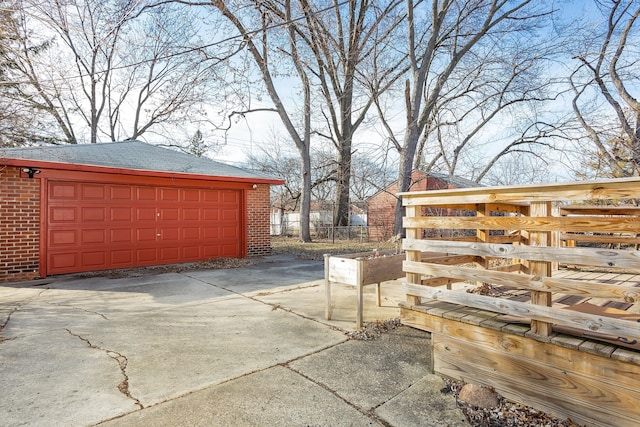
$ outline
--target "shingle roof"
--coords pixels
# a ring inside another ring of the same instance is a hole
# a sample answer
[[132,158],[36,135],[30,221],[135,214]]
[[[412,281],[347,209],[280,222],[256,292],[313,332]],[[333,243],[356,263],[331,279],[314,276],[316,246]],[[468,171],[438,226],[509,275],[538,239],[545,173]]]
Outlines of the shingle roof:
[[457,188],[467,188],[482,187],[482,185],[474,181],[458,176],[454,175],[450,175],[439,173],[434,172],[430,172],[426,175],[436,178],[440,180],[451,184]]
[[168,149],[138,141],[124,141],[109,143],[66,145],[0,149],[0,158],[5,158],[82,165],[98,166],[111,168],[204,175],[248,179],[273,180],[277,179],[258,172],[250,171],[206,158]]

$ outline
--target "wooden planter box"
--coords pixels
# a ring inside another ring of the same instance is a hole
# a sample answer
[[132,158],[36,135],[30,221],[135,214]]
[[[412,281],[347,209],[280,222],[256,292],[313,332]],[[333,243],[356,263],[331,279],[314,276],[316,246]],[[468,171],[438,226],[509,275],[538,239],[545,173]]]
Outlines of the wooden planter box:
[[381,306],[380,295],[380,286],[381,282],[397,279],[405,275],[402,268],[402,264],[405,259],[405,253],[397,254],[393,251],[380,251],[376,257],[372,252],[342,255],[337,256],[325,255],[325,316],[326,320],[331,320],[331,282],[346,284],[357,287],[357,310],[356,327],[361,329],[363,321],[363,287],[372,284],[377,284],[376,292],[377,306]]

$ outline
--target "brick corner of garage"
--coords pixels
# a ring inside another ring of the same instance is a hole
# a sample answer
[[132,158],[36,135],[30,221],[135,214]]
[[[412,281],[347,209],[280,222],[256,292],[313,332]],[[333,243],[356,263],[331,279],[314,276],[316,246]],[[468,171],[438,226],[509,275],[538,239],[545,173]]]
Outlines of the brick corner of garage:
[[250,237],[247,247],[247,256],[250,257],[268,256],[272,254],[272,251],[270,235],[267,233],[266,235],[264,234],[257,236]]
[[40,181],[36,179],[26,179],[20,176],[20,168],[16,167],[5,166],[0,168],[0,198],[3,202],[0,207],[0,282],[26,281],[40,277],[39,271],[40,215]]

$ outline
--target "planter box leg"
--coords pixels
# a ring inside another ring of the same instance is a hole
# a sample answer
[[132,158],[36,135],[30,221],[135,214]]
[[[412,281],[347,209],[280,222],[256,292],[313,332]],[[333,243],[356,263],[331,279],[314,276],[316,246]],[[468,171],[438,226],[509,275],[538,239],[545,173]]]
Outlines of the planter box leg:
[[381,282],[377,283],[376,292],[377,307],[381,307]]
[[363,287],[362,283],[358,283],[357,290],[357,311],[356,328],[358,329],[362,328],[363,322]]
[[330,255],[326,254],[324,256],[325,287],[325,320],[331,320],[331,283],[329,279],[329,261]]

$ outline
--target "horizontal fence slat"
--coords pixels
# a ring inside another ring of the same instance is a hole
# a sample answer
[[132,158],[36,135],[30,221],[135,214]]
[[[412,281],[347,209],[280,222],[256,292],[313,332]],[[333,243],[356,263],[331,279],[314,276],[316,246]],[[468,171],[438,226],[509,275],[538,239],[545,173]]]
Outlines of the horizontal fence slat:
[[427,206],[444,205],[456,210],[456,205],[480,203],[504,203],[540,201],[576,201],[614,199],[629,199],[640,198],[640,179],[637,177],[597,181],[550,184],[538,184],[503,187],[484,187],[442,190],[420,191],[400,193],[404,206]]
[[640,218],[634,217],[594,217],[590,216],[576,217],[498,217],[487,216],[483,217],[403,217],[403,227],[413,229],[470,229],[493,230],[512,230],[581,232],[597,230],[601,232],[637,232],[640,228]]
[[619,244],[640,244],[640,237],[630,236],[624,236],[602,235],[566,233],[560,233],[560,240],[572,240],[578,242],[606,243]]
[[403,291],[407,294],[455,304],[460,304],[479,309],[517,316],[530,319],[557,324],[594,332],[609,334],[615,337],[624,337],[628,339],[640,339],[640,323],[557,308],[537,305],[470,293],[423,286],[418,284],[403,283]]
[[458,266],[450,266],[421,262],[403,261],[403,271],[410,273],[414,273],[437,277],[443,277],[467,281],[483,282],[526,290],[549,292],[555,292],[586,297],[618,299],[627,302],[635,302],[640,300],[640,288],[632,286],[608,284],[588,281],[536,276],[525,274]]
[[478,268],[457,266],[449,266],[423,262],[403,261],[403,269],[405,272],[414,273],[437,277],[444,277],[458,279],[462,281],[466,280],[471,281],[481,281],[506,286],[516,287],[524,289],[531,289],[532,276],[513,273],[480,269]]
[[447,251],[453,254],[483,256],[514,259],[522,259],[539,261],[556,262],[564,264],[580,264],[604,267],[630,268],[640,270],[640,252],[635,251],[598,248],[568,248],[544,247],[473,242],[455,242],[443,240],[431,240],[403,239],[403,250],[438,251]]
[[570,205],[566,206],[562,206],[558,209],[561,215],[569,215],[573,214],[582,215],[640,215],[640,207],[632,206],[602,206],[580,205]]

